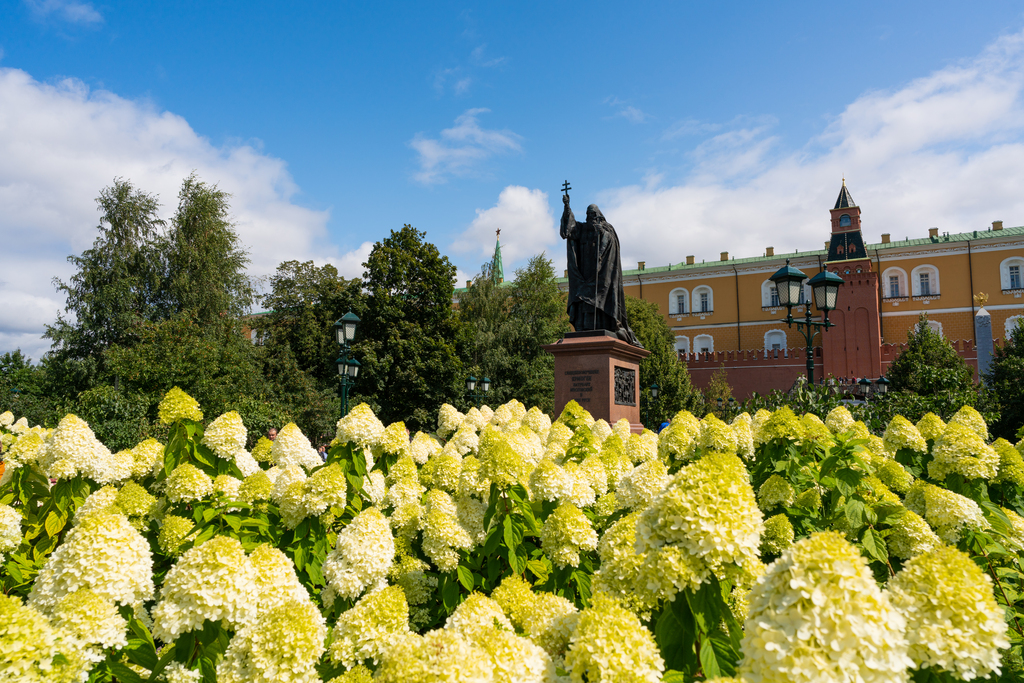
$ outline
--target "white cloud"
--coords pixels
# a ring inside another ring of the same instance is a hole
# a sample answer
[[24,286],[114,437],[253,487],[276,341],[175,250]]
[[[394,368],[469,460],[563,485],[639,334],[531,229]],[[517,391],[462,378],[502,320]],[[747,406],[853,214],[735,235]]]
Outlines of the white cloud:
[[42,20],[52,17],[70,23],[88,25],[103,23],[103,17],[90,3],[73,0],[25,0],[26,4],[37,19]]
[[[182,117],[105,91],[91,91],[79,81],[66,80],[53,84],[40,83],[21,70],[0,68],[0,223],[4,267],[0,277],[0,296],[6,304],[0,311],[0,352],[20,346],[35,359],[48,347],[38,337],[64,304],[50,281],[55,277],[66,280],[73,272],[65,257],[88,248],[96,237],[99,216],[94,197],[117,176],[129,179],[138,187],[159,196],[163,216],[172,215],[181,181],[191,172],[231,194],[231,208],[241,240],[250,249],[252,275],[268,275],[285,259],[305,260],[334,251],[326,239],[328,212],[311,210],[292,203],[297,190],[283,162],[244,144],[216,146],[196,133]],[[351,257],[333,254],[339,263],[347,263]]]
[[470,225],[452,244],[452,251],[478,257],[482,264],[493,256],[497,230],[501,229],[502,258],[507,279],[511,279],[514,265],[545,250],[550,251],[551,247],[558,239],[557,227],[549,205],[547,194],[540,190],[517,186],[507,186],[500,194],[496,205],[487,209],[477,209],[475,218]]
[[367,241],[361,244],[358,248],[345,254],[338,258],[330,258],[326,260],[336,267],[340,275],[346,278],[362,278],[365,270],[363,265],[367,260],[375,243]]
[[521,151],[520,136],[508,130],[489,130],[480,127],[478,118],[480,114],[487,113],[490,109],[476,108],[468,110],[457,118],[454,127],[442,130],[439,139],[433,139],[417,134],[409,144],[419,155],[420,170],[413,176],[416,181],[426,184],[445,182],[448,176],[465,176],[478,172],[479,165],[491,157],[503,153]]
[[734,257],[759,256],[767,245],[783,251],[820,249],[829,237],[829,214],[839,190],[842,174],[864,212],[865,239],[878,242],[881,233],[891,233],[894,239],[926,236],[928,226],[951,232],[983,229],[993,220],[1004,219],[1010,225],[1024,224],[1024,165],[1024,33],[1000,38],[978,57],[937,71],[890,91],[866,93],[855,100],[816,137],[798,151],[783,151],[770,119],[738,120],[723,126],[686,121],[669,129],[666,138],[713,133],[688,154],[693,167],[684,180],[665,187],[663,168],[650,171],[647,184],[606,190],[597,199],[620,235],[624,266],[643,259],[650,266],[678,263],[688,254],[711,261],[727,249]]
[[626,102],[617,98],[606,98],[605,103],[619,110],[613,116],[624,118],[632,123],[642,123],[648,120],[651,116],[634,106],[630,105]]

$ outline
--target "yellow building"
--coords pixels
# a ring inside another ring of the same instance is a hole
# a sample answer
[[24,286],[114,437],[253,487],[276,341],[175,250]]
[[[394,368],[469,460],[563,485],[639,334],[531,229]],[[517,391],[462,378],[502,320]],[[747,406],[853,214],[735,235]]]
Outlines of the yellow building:
[[[950,235],[932,227],[927,235],[894,242],[886,233],[879,244],[863,244],[860,227],[860,212],[844,182],[831,216],[831,230],[824,249],[778,254],[769,246],[761,256],[738,259],[723,251],[718,261],[697,263],[694,256],[686,256],[682,263],[649,268],[642,261],[636,269],[622,271],[625,294],[656,303],[676,337],[676,348],[687,363],[698,387],[706,383],[711,371],[725,363],[736,394],[787,387],[804,372],[803,335],[778,320],[785,315],[769,277],[787,262],[812,277],[826,267],[846,280],[839,294],[839,306],[832,319],[837,325],[815,341],[815,376],[879,377],[924,312],[933,328],[952,342],[969,362],[973,360],[975,292],[987,293],[994,337],[1002,339],[1024,312],[1024,227],[1004,228],[1000,220],[985,230]],[[793,310],[794,317],[803,317],[803,306]]]

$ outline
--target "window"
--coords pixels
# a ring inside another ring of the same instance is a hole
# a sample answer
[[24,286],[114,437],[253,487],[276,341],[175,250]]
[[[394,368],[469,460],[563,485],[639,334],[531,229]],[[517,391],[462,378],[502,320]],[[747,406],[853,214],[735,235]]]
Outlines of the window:
[[942,325],[939,321],[927,320],[927,326],[935,333],[940,336],[942,336]]
[[689,309],[689,292],[684,288],[676,288],[671,291],[669,298],[669,315],[682,315],[688,313]]
[[1009,340],[1017,327],[1019,323],[1023,329],[1024,327],[1024,316],[1020,315],[1015,315],[1007,318],[1004,325],[1004,339]]
[[709,294],[706,292],[700,292],[700,312],[703,313],[709,312]]
[[787,342],[786,333],[782,330],[775,329],[777,330],[771,330],[766,333],[764,338],[765,352],[784,351],[787,347]]
[[1000,265],[1001,290],[1019,290],[1024,289],[1024,258],[1018,257],[1011,257],[1003,261]]
[[897,298],[906,297],[908,292],[907,283],[907,273],[902,268],[896,267],[888,267],[882,274],[881,282],[884,284],[883,293],[883,298]]
[[689,354],[690,350],[690,341],[688,337],[684,336],[676,337],[675,346],[675,350],[677,354]]
[[705,285],[694,288],[692,296],[692,312],[697,314],[708,313],[712,313],[714,309],[713,296],[713,292],[711,288]]
[[696,353],[710,353],[714,352],[714,343],[712,335],[701,334],[703,335],[697,335],[694,339],[694,345]]
[[777,287],[773,285],[770,289],[770,305],[774,307],[779,307],[780,303]]
[[844,214],[840,216],[839,223],[840,227],[849,227],[851,224],[851,218],[849,214]]
[[940,295],[940,289],[939,272],[937,268],[931,265],[922,265],[914,268],[911,273],[911,281],[913,285],[913,296],[923,296],[936,297]]
[[889,298],[900,298],[900,277],[892,274],[889,278]]

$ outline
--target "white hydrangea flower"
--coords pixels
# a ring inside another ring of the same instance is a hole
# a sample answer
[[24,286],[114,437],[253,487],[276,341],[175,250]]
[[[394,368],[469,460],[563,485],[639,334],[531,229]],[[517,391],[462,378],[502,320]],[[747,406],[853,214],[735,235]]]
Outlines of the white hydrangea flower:
[[30,429],[15,440],[4,452],[5,474],[9,471],[13,473],[14,469],[25,466],[37,461],[46,449],[46,442],[52,432],[42,427],[37,426]]
[[563,503],[548,517],[541,529],[540,536],[544,553],[560,568],[569,565],[577,567],[580,561],[580,552],[594,551],[597,547],[598,537],[589,520],[578,508],[570,503]]
[[441,451],[441,446],[439,442],[430,435],[423,432],[418,431],[414,436],[408,448],[408,453],[418,465],[423,465],[427,463],[429,459]]
[[350,523],[338,533],[336,547],[328,556],[323,565],[324,576],[340,597],[354,600],[367,591],[384,584],[395,554],[395,544],[389,522],[378,509],[371,507],[360,512]]
[[[45,616],[29,605],[23,605],[19,597],[0,594],[0,662],[4,666],[0,672],[0,680],[13,683],[52,681],[86,681],[93,664],[83,656],[73,638],[63,637],[53,628]],[[67,661],[63,663],[55,658],[61,654]]]
[[226,622],[236,628],[248,623],[256,612],[258,593],[255,569],[238,540],[228,537],[216,536],[186,551],[168,572],[161,588],[160,599],[152,611],[154,637],[166,643],[172,643],[180,634],[200,628],[205,620]]
[[305,482],[303,500],[303,505],[307,515],[315,516],[320,514],[332,507],[344,508],[347,500],[347,480],[344,472],[339,464],[333,463],[330,465],[322,468],[313,473]]
[[741,649],[740,678],[763,683],[817,683],[847,681],[870,683],[896,683],[909,681],[904,617],[890,604],[887,594],[878,587],[865,559],[840,533],[820,532],[794,543],[768,569],[765,575],[751,590]]
[[309,596],[305,588],[298,579],[293,562],[282,551],[267,544],[260,544],[249,555],[249,560],[254,571],[257,601],[256,610],[261,613],[290,601],[308,601]]
[[213,480],[204,472],[190,463],[181,463],[173,470],[166,480],[166,498],[173,503],[198,501],[213,494]]
[[920,480],[912,486],[905,499],[905,506],[922,517],[933,527],[940,538],[947,543],[956,544],[960,537],[961,530],[966,528],[978,531],[989,527],[981,509],[973,500]]
[[579,613],[575,605],[566,598],[549,593],[543,592],[535,595],[533,599],[523,605],[520,619],[529,638],[541,647],[555,660],[560,662],[564,657],[572,635],[575,631]]
[[331,659],[349,669],[367,660],[377,665],[385,653],[398,641],[410,633],[409,622],[409,609],[405,594],[400,586],[391,586],[364,596],[355,605],[340,616],[334,628],[330,652]]
[[659,446],[658,435],[649,430],[645,429],[639,434],[630,434],[628,438],[625,442],[625,451],[628,458],[634,463],[646,462],[658,458],[658,448]]
[[447,619],[444,628],[458,632],[472,639],[478,632],[498,628],[513,631],[513,626],[504,613],[500,605],[494,600],[478,593],[473,593],[463,601]]
[[700,430],[697,439],[698,447],[704,450],[725,453],[736,453],[738,446],[736,434],[732,428],[712,413],[708,414],[700,423]]
[[68,531],[64,541],[50,556],[39,573],[29,596],[29,603],[48,613],[62,597],[83,588],[88,588],[100,596],[120,605],[133,605],[153,596],[152,557],[149,544],[130,523],[124,515],[98,512],[87,516]]
[[574,479],[559,465],[551,459],[545,458],[539,462],[530,475],[529,483],[532,497],[538,500],[553,502],[572,495],[574,486]]
[[595,504],[596,498],[595,492],[591,485],[591,478],[582,469],[579,464],[571,461],[564,463],[563,468],[565,472],[571,479],[573,483],[572,492],[567,496],[561,498],[559,502],[569,503],[579,508],[589,507]]
[[0,562],[2,562],[4,553],[9,552],[15,549],[21,544],[22,538],[22,533],[21,529],[22,519],[21,513],[17,510],[5,504],[0,504]]
[[[289,496],[289,490],[293,484],[300,483],[306,481],[307,477],[305,470],[298,464],[290,464],[290,465],[279,467],[273,478],[273,488],[270,496],[272,500],[280,505],[283,500]],[[298,499],[301,503],[301,492]],[[295,495],[293,490],[291,495]]]
[[209,447],[218,457],[230,461],[234,460],[235,453],[245,447],[247,435],[247,430],[238,411],[230,411],[213,420],[205,429],[202,443]]
[[240,472],[244,477],[248,477],[257,472],[261,469],[259,464],[252,454],[243,448],[241,448],[234,453],[234,461]]
[[164,445],[155,439],[151,438],[138,443],[131,451],[133,459],[132,477],[140,479],[158,472],[164,467]]
[[907,449],[922,453],[927,451],[927,442],[915,425],[901,415],[896,415],[889,423],[883,435],[883,439],[886,449],[890,452],[895,453],[900,449]]
[[362,403],[351,409],[348,414],[340,419],[337,424],[336,439],[339,443],[351,443],[360,448],[371,449],[378,445],[383,437],[385,428],[383,424],[376,416],[368,405]]
[[902,515],[895,518],[892,525],[892,533],[885,539],[889,552],[896,557],[907,560],[921,553],[929,551],[942,545],[942,542],[923,518],[911,510],[905,510]]
[[459,521],[457,508],[454,502],[446,492],[435,489],[428,492],[424,498],[424,512],[419,523],[422,534],[422,550],[439,569],[444,572],[453,571],[459,563],[458,550],[467,550],[473,547],[473,540]]
[[742,458],[748,461],[752,461],[755,456],[754,440],[752,418],[748,413],[744,412],[735,417],[731,424],[737,441],[737,448],[736,453]]
[[127,647],[127,623],[113,603],[87,588],[82,588],[61,598],[54,607],[52,613],[52,621],[54,626],[73,637],[83,646],[85,657],[93,662],[99,662],[106,656],[102,649]]
[[300,465],[307,469],[312,469],[320,466],[322,461],[316,450],[312,446],[309,440],[294,423],[288,423],[279,432],[273,443],[271,451],[272,462],[277,466]]
[[93,479],[99,483],[104,484],[117,480],[110,478],[118,473],[110,470],[112,454],[95,436],[88,424],[72,413],[61,419],[57,427],[50,435],[39,461],[44,473],[51,479],[67,479],[80,475]]
[[375,505],[379,505],[383,503],[386,495],[386,482],[384,474],[379,469],[368,473],[363,482],[363,493],[369,498],[371,503]]
[[320,679],[315,667],[325,649],[326,623],[319,610],[308,600],[291,600],[258,615],[251,623],[244,624],[232,638],[222,660],[217,667],[217,683],[319,683]]
[[0,427],[9,427],[13,424],[15,419],[14,414],[10,411],[6,411],[0,414]]
[[613,598],[602,594],[596,594],[591,607],[581,612],[565,659],[565,667],[569,670],[573,683],[611,681],[621,681],[657,683],[661,680],[665,667],[653,634],[643,626],[637,616],[619,606]]
[[664,490],[670,479],[667,468],[660,460],[655,459],[643,462],[621,477],[616,488],[617,501],[621,507],[638,510],[646,508],[656,496]]
[[394,646],[384,653],[381,663],[374,675],[374,683],[493,683],[493,664],[488,654],[460,633],[445,629],[437,629],[420,636],[413,633],[396,642]]
[[528,410],[523,419],[523,425],[529,428],[533,431],[545,442],[551,429],[552,423],[550,417],[536,406]]
[[446,439],[448,436],[456,431],[465,419],[465,415],[460,412],[453,406],[446,403],[441,406],[438,417],[438,428],[437,433],[442,439]]
[[522,419],[526,414],[525,405],[514,399],[500,406],[495,410],[489,422],[503,431],[508,432],[514,431],[520,427]]
[[907,562],[899,573],[887,585],[893,604],[907,620],[906,636],[909,642],[909,655],[917,668],[933,668],[951,672],[956,679],[970,680],[1000,673],[1000,650],[1011,646],[1006,636],[1008,628],[1004,613],[994,598],[991,579],[965,554],[954,548],[944,546],[917,556]]
[[547,683],[555,680],[555,667],[550,657],[541,647],[511,631],[497,629],[493,627],[476,633],[472,641],[490,657],[495,683]]
[[830,411],[825,420],[825,424],[833,434],[839,434],[847,432],[852,428],[855,421],[849,410],[845,405],[841,405]]

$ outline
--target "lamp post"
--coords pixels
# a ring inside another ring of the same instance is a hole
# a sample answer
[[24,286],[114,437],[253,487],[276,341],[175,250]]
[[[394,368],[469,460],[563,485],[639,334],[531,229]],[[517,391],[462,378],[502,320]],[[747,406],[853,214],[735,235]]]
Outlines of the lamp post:
[[787,258],[786,265],[771,276],[770,280],[776,284],[780,304],[787,307],[787,317],[781,320],[791,328],[795,321],[798,331],[804,335],[806,343],[806,364],[808,383],[813,384],[813,370],[814,366],[813,351],[813,340],[819,328],[826,330],[835,325],[828,320],[828,313],[836,308],[839,286],[843,285],[843,278],[824,269],[807,282],[812,287],[814,303],[819,310],[823,312],[823,321],[812,320],[809,301],[805,306],[805,316],[804,320],[794,319],[792,312],[793,306],[798,305],[799,297],[806,275],[801,271],[790,266]]
[[872,383],[871,380],[865,377],[866,378],[861,378],[858,382],[862,395],[866,402],[870,393]]
[[[652,383],[649,388],[651,397],[651,401],[656,409],[657,401],[660,391],[660,386],[656,383]],[[648,424],[650,423],[650,417],[652,406],[648,405],[646,412],[648,412],[643,421]]]
[[336,342],[338,343],[340,355],[336,362],[342,390],[342,416],[346,416],[349,410],[348,403],[349,386],[354,383],[361,365],[356,359],[348,357],[360,320],[351,310],[350,311],[333,324]]
[[[491,386],[491,382],[489,378],[485,377],[478,382],[477,378],[471,375],[466,380],[466,387],[467,393],[471,401],[473,401],[478,409],[480,408],[482,399],[489,393]],[[478,385],[480,389],[480,393],[475,392]]]
[[883,374],[876,382],[877,387],[876,389],[878,393],[882,394],[886,394],[888,390],[891,383]]

